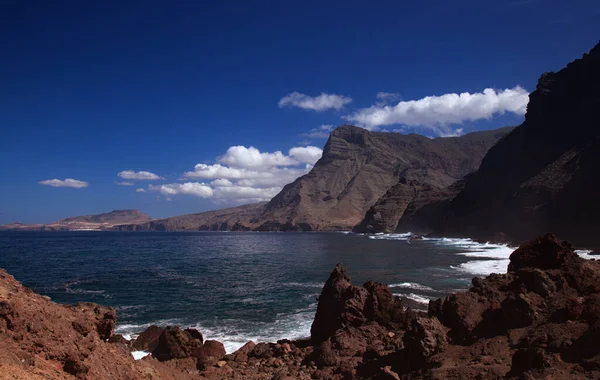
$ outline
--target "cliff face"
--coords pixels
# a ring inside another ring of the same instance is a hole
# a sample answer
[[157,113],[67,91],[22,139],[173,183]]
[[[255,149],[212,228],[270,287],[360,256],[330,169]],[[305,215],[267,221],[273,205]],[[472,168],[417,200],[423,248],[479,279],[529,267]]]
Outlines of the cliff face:
[[600,164],[600,112],[600,43],[582,58],[572,62],[559,72],[542,74],[536,89],[531,95],[524,123],[494,146],[485,157],[479,170],[468,181],[463,191],[444,207],[442,220],[433,220],[436,233],[452,235],[464,235],[488,240],[500,235],[519,241],[544,231],[552,231],[579,245],[600,246],[600,236],[597,232],[600,227],[600,201],[598,168]]
[[317,163],[310,173],[285,186],[283,190],[267,204],[265,211],[254,220],[265,229],[340,230],[350,229],[361,221],[368,209],[390,189],[401,181],[407,179],[438,188],[444,188],[478,168],[482,158],[491,146],[511,129],[505,128],[494,131],[475,132],[461,137],[431,139],[417,134],[404,135],[393,133],[372,132],[356,127],[347,125],[339,127],[333,132],[324,148],[323,156]]

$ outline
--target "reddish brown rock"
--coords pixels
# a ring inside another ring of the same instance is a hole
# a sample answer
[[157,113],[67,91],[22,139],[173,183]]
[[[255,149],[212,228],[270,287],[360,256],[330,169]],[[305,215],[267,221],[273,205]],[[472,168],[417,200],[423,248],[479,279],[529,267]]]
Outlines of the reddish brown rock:
[[154,351],[158,344],[160,337],[164,330],[164,328],[159,327],[155,325],[152,325],[143,332],[139,334],[137,338],[131,342],[131,346],[133,350],[145,351],[150,352]]
[[193,337],[187,332],[177,327],[166,327],[160,336],[156,347],[152,352],[153,356],[160,361],[166,361],[171,359],[191,357],[193,350],[202,347],[202,342],[198,339]]
[[198,364],[199,368],[204,368],[210,365],[213,365],[219,362],[226,354],[225,348],[222,343],[214,340],[206,340],[202,346],[195,348],[191,351],[190,356],[194,357],[198,359]]
[[571,245],[558,239],[558,238],[550,233],[541,237],[521,245],[518,249],[511,254],[509,267],[508,268],[509,272],[514,272],[523,268],[552,269],[558,268],[566,262],[577,257]]

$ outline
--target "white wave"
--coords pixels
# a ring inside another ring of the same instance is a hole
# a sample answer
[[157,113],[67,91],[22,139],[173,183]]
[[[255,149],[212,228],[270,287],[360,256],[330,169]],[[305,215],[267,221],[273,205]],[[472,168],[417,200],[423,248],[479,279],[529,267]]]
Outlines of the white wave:
[[457,266],[452,266],[452,268],[478,276],[486,276],[492,273],[506,273],[509,262],[510,255],[514,252],[515,248],[504,244],[479,243],[467,238],[442,238],[434,242],[436,244],[450,246],[459,249],[455,254],[468,257],[484,259],[494,259],[492,260],[474,260],[463,263]]
[[430,298],[420,295],[413,293],[407,293],[409,294],[401,293],[395,293],[392,295],[406,298],[422,304],[428,304],[430,300]]
[[312,303],[305,308],[299,309],[291,313],[282,313],[277,315],[275,321],[271,323],[230,319],[190,324],[182,324],[180,320],[174,319],[160,320],[142,324],[125,324],[116,326],[115,333],[121,334],[128,340],[134,339],[142,332],[152,325],[164,327],[168,325],[177,325],[183,328],[194,328],[201,332],[205,339],[213,339],[223,343],[227,353],[232,353],[250,340],[257,342],[274,342],[281,339],[298,339],[310,337],[310,328],[316,311],[317,303]]
[[425,291],[436,291],[432,288],[418,283],[408,282],[403,282],[405,283],[391,284],[388,286],[391,288],[406,288]]
[[465,272],[479,276],[486,276],[492,273],[506,273],[510,260],[507,259],[503,260],[479,260],[469,261],[460,265],[450,267],[460,271]]
[[322,289],[324,285],[324,283],[316,283],[318,282],[309,283],[289,282],[290,283],[285,283],[283,284],[284,286],[293,287],[313,288],[317,288]]
[[134,359],[135,360],[139,360],[149,355],[150,353],[151,352],[141,351],[132,351],[131,353]]
[[215,325],[208,326],[202,323],[196,324],[188,327],[195,328],[202,333],[205,339],[213,339],[223,343],[227,353],[234,352],[246,343],[251,340],[255,342],[273,342],[283,339],[298,339],[305,338],[310,336],[310,328],[315,315],[316,303],[309,308],[297,310],[295,313],[279,314],[273,323],[253,322],[238,320],[224,320],[220,321]]
[[373,235],[368,235],[369,240],[370,239],[379,240],[407,240],[413,235],[410,231],[406,233],[393,233],[391,234],[377,233]]
[[575,250],[575,254],[576,252],[579,256],[579,257],[590,260],[593,259],[600,259],[600,256],[598,255],[592,255],[593,251],[591,250]]

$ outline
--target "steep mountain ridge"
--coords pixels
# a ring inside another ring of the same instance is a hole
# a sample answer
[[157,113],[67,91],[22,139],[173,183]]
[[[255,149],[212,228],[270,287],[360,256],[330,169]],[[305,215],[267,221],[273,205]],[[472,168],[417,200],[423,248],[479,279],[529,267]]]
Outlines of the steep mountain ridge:
[[282,191],[268,203],[263,213],[254,221],[267,223],[270,229],[331,230],[348,230],[360,222],[369,208],[391,188],[403,178],[410,178],[435,187],[444,188],[477,169],[483,156],[496,141],[508,132],[510,128],[472,133],[464,136],[432,139],[416,134],[406,135],[395,133],[371,132],[355,126],[343,125],[333,131],[324,148],[323,156],[308,174],[285,186]]
[[439,218],[428,221],[436,234],[469,236],[481,239],[496,239],[500,237],[514,241],[521,241],[532,235],[547,231],[552,231],[579,245],[600,246],[600,236],[597,232],[600,227],[600,201],[598,168],[600,164],[600,113],[600,43],[590,53],[570,63],[563,70],[543,74],[539,80],[535,91],[531,93],[524,123],[503,139],[488,152],[479,169],[467,182],[464,189],[452,200],[445,203]]

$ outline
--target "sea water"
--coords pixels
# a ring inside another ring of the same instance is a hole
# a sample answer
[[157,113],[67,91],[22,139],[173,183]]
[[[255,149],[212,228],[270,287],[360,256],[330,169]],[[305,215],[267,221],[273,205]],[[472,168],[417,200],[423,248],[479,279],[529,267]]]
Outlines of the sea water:
[[213,232],[183,233],[152,232],[141,233],[99,232],[0,232],[0,266],[26,285],[60,303],[94,302],[114,307],[118,313],[117,332],[129,338],[151,325],[178,325],[197,328],[206,338],[222,341],[229,353],[249,341],[274,341],[285,338],[294,339],[308,336],[322,286],[337,263],[342,262],[354,284],[360,285],[370,279],[389,284],[393,293],[406,299],[406,304],[416,309],[426,310],[428,301],[468,288],[473,276],[484,276],[493,272],[505,272],[513,248],[502,245],[476,243],[468,239],[440,239],[408,240],[409,234],[362,235],[343,233],[223,233]]

